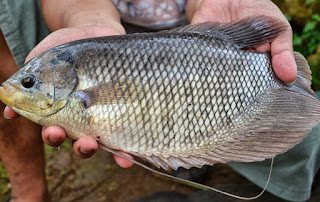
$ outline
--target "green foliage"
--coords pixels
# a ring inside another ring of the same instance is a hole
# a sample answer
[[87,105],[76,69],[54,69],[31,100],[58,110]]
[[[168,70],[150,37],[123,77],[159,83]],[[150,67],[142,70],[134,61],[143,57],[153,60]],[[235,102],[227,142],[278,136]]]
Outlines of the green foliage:
[[68,140],[66,141],[61,145],[58,147],[54,147],[46,145],[44,146],[45,150],[46,153],[49,154],[53,152],[61,149],[70,150],[72,149],[72,144],[71,140]]
[[9,182],[9,177],[1,161],[0,162],[0,201],[5,201],[5,200],[9,195],[11,190],[11,186]]
[[292,21],[292,17],[286,13],[284,13],[284,15],[289,22]]
[[293,40],[293,44],[294,50],[299,52],[303,54],[306,58],[308,58],[312,73],[312,78],[313,88],[319,90],[320,88],[320,51],[320,15],[318,14],[313,14],[311,20],[308,21],[303,28],[301,33],[298,33],[300,32],[294,30]]
[[308,21],[305,25],[301,34],[296,32],[294,33],[293,44],[295,50],[298,51],[307,57],[308,56],[315,53],[317,49],[320,42],[320,16],[319,14],[315,14],[312,16],[312,20]]
[[312,84],[314,89],[316,90],[320,90],[320,66],[319,68],[320,60],[320,55],[317,55],[317,59],[316,61],[312,61],[310,64],[311,69],[312,73]]
[[305,3],[306,7],[307,6],[315,2],[315,0],[306,0]]
[[0,163],[0,179],[3,180],[9,180],[8,174],[7,173],[2,163]]

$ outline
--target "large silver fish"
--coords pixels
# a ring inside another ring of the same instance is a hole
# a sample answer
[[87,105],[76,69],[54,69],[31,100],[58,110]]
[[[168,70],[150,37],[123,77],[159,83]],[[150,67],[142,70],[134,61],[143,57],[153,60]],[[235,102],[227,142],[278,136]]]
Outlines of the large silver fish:
[[301,141],[320,120],[320,103],[310,87],[311,79],[309,66],[303,56],[295,52],[295,57],[298,68],[298,77],[295,84],[286,84],[278,79],[272,69],[269,53],[257,53],[248,49],[272,40],[287,27],[273,19],[262,16],[225,24],[207,23],[187,26],[167,31],[87,39],[68,43],[53,48],[35,57],[0,87],[0,99],[18,113],[27,118],[44,126],[58,125],[66,130],[70,138],[77,139],[86,135],[92,136],[101,144],[112,149],[124,151],[145,159],[159,167],[176,169],[181,166],[187,168],[192,166],[199,167],[206,164],[223,163],[231,161],[245,162],[260,161],[286,151]]

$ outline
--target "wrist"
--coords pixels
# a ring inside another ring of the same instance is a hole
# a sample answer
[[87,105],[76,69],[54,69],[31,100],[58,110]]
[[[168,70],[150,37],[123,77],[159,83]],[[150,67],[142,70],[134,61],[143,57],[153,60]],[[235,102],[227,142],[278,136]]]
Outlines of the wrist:
[[204,1],[202,0],[188,0],[186,6],[185,11],[186,9],[186,16],[188,21],[191,22],[192,22],[192,19],[196,11],[199,7],[199,5]]
[[121,24],[120,17],[116,9],[112,3],[112,6],[105,9],[106,8],[88,10],[77,8],[72,9],[68,12],[65,13],[61,24],[62,28],[81,27],[107,27],[113,29],[120,34],[125,34],[125,30]]
[[116,8],[110,0],[95,0],[93,4],[92,1],[81,1],[71,0],[67,1],[63,0],[52,1],[48,0],[42,0],[41,3],[43,15],[50,30],[53,31],[64,28],[81,27],[107,27],[113,29],[120,34],[125,34],[124,29],[121,24],[119,15]]
[[100,27],[101,29],[106,28],[110,29],[112,33],[113,34],[125,34],[125,30],[121,23],[120,24],[120,20],[115,19],[111,19],[108,15],[102,16],[104,15],[93,15],[92,16],[90,12],[79,12],[66,17],[66,18],[62,24],[61,28],[70,28],[91,27],[96,27],[94,28]]

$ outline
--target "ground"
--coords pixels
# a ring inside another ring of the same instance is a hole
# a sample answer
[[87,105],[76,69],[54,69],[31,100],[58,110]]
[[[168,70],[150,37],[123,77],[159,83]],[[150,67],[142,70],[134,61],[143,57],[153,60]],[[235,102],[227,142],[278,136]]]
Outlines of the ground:
[[[92,157],[88,159],[82,159],[75,155],[71,148],[71,143],[67,141],[59,149],[46,146],[46,157],[47,161],[46,170],[48,185],[51,195],[52,201],[67,202],[75,201],[79,202],[90,201],[107,201],[118,202],[136,200],[158,192],[169,191],[175,191],[184,194],[189,194],[199,190],[199,189],[170,180],[159,176],[136,165],[131,168],[127,169],[120,168],[114,161],[110,153],[100,150]],[[248,189],[244,187],[252,184],[226,165],[221,164],[217,164],[213,166],[204,168],[211,174],[205,176],[203,180],[204,183],[213,187],[220,185],[235,184],[239,184],[237,194],[248,196],[253,196],[241,191]],[[0,201],[4,201],[10,194],[10,185],[7,176],[0,163]],[[320,201],[320,186],[317,186],[313,191],[312,198],[308,201]],[[317,176],[315,181],[320,182],[320,177]],[[269,201],[262,198],[259,198],[263,201]],[[182,175],[186,173],[179,173]]]
[[[52,196],[53,201],[125,201],[137,199],[161,191],[175,191],[186,194],[193,192],[197,189],[158,176],[136,165],[131,168],[127,169],[120,168],[114,161],[110,153],[100,150],[91,158],[85,160],[78,157],[68,148],[63,147],[58,151],[47,152],[47,174],[49,188]],[[244,183],[247,181],[232,170],[232,169],[223,165],[217,165],[210,168],[210,179],[204,180],[212,186],[219,184],[232,183]]]

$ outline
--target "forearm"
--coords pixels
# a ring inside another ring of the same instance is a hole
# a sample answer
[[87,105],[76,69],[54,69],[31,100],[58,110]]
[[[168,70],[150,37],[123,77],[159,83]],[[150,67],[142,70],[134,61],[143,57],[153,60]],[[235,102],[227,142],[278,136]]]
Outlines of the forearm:
[[56,1],[48,0],[41,0],[42,13],[49,29],[53,32],[38,44],[30,53],[27,57],[26,62],[38,54],[48,49],[61,44],[76,40],[95,37],[114,35],[125,34],[125,30],[121,24],[119,15],[116,9],[110,0],[97,0],[93,1],[89,0],[54,0]]
[[114,29],[123,34],[125,33],[124,29],[121,25],[120,21],[120,17],[116,9],[113,4],[110,0],[97,0],[93,1],[89,0],[54,0],[56,1],[48,0],[41,0],[41,5],[43,14],[48,27],[51,31],[55,31],[59,29],[66,28],[74,27],[95,26],[109,27]]

